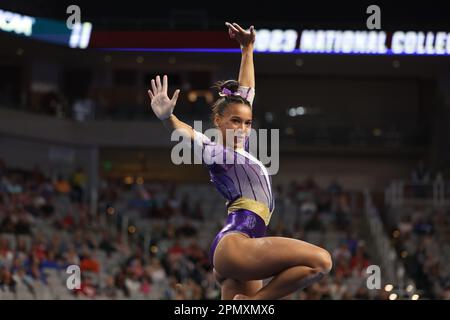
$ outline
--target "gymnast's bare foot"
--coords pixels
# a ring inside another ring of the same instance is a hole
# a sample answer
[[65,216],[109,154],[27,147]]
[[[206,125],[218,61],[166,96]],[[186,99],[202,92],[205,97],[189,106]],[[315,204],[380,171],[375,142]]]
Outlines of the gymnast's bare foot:
[[251,297],[241,294],[236,294],[233,299],[234,300],[251,300]]

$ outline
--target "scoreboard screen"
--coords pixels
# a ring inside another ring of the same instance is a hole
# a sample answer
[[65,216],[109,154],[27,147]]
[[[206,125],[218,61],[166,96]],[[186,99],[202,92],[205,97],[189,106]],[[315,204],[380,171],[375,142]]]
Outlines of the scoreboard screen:
[[[88,48],[104,50],[164,52],[240,52],[235,43],[222,32],[216,31],[182,31],[178,30],[162,31],[143,30],[139,31],[124,31],[112,30],[92,32],[92,24],[88,22],[74,24],[69,28],[66,22],[44,18],[27,16],[7,11],[0,10],[0,31],[11,33],[30,38],[52,43],[83,49]],[[285,30],[277,29],[270,30],[262,28],[256,31],[255,52],[273,54],[277,53],[306,54],[364,54],[387,55],[450,55],[450,33],[446,31],[435,32],[427,31],[397,31],[369,30],[301,30],[289,29]]]
[[72,48],[79,48],[83,49],[88,47],[91,35],[92,28],[92,24],[88,22],[72,24],[74,26],[68,29],[66,22],[51,19],[27,16],[12,12],[6,11],[0,9],[0,31],[11,33],[21,36],[52,43],[68,46]]

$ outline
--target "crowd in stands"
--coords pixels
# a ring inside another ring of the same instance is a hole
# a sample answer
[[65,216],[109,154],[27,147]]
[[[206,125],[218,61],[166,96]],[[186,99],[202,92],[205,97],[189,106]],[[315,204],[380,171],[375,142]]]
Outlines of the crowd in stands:
[[[153,181],[126,182],[116,179],[103,179],[99,194],[98,212],[91,214],[85,196],[87,178],[82,168],[77,169],[70,177],[57,176],[53,178],[46,177],[37,167],[30,171],[14,169],[0,162],[0,295],[5,299],[220,299],[220,290],[214,278],[208,259],[209,245],[225,219],[224,201],[213,197],[208,208],[202,196],[213,193],[213,185],[185,186]],[[369,248],[355,226],[354,218],[358,213],[352,212],[349,193],[335,180],[326,188],[319,187],[311,177],[302,182],[294,181],[289,185],[276,187],[277,205],[268,234],[298,238],[326,247],[333,255],[334,266],[330,276],[306,289],[291,295],[288,299],[387,299],[385,291],[367,289],[365,268],[372,263]],[[67,286],[67,266],[80,266],[81,284],[71,291]],[[212,191],[201,193],[188,191],[196,188]]]
[[450,254],[450,210],[442,208],[436,209],[418,206],[414,208],[403,208],[403,213],[396,229],[393,230],[393,239],[398,253],[405,263],[406,271],[417,281],[417,287],[422,288],[430,298],[439,299],[450,299],[450,270],[449,266]]
[[440,181],[443,189],[444,198],[448,199],[449,190],[448,181],[441,171],[434,171],[426,165],[424,160],[420,160],[411,173],[410,179],[405,188],[412,186],[411,192],[406,191],[406,195],[410,201],[398,206],[384,208],[386,228],[390,231],[393,244],[401,260],[404,264],[407,274],[416,282],[416,286],[423,291],[423,296],[432,299],[450,299],[450,209],[440,203],[432,205],[417,200],[428,201],[433,198],[433,182]]

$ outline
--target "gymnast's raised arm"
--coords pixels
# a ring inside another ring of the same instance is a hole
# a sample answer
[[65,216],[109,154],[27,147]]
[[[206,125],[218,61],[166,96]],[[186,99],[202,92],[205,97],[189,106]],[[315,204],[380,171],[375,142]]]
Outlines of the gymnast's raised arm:
[[244,98],[246,98],[252,105],[253,101],[255,84],[255,74],[253,58],[253,51],[256,34],[253,26],[250,27],[249,30],[245,30],[236,23],[230,23],[226,22],[226,26],[228,27],[230,37],[235,39],[240,44],[241,52],[241,61],[238,80],[240,87],[241,85],[240,91]]

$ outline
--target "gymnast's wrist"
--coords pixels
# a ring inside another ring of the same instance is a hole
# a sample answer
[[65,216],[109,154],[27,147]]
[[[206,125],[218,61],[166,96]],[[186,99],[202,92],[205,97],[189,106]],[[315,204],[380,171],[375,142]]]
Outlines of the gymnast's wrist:
[[170,115],[165,117],[166,118],[160,118],[160,119],[163,123],[170,122],[172,121],[174,116],[172,112]]
[[248,43],[250,44],[242,45],[241,46],[241,51],[243,54],[248,53],[252,53],[253,51],[254,46],[253,43]]

